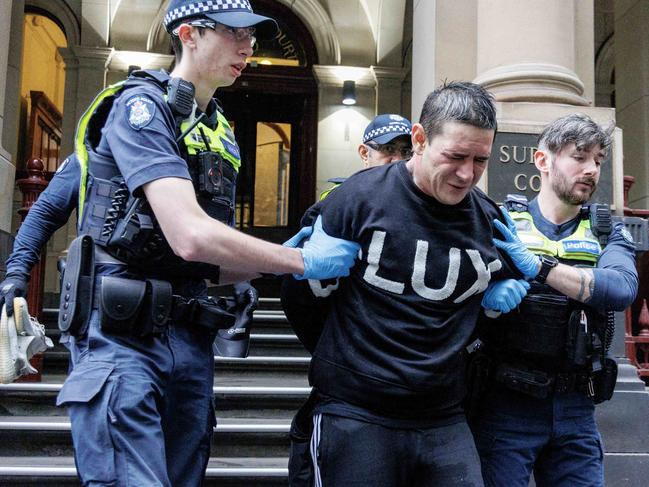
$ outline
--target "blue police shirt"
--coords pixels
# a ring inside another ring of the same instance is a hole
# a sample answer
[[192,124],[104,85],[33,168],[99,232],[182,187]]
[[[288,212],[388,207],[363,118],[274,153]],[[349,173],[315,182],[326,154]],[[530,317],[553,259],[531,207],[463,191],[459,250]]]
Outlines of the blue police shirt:
[[191,179],[186,162],[180,157],[178,145],[175,140],[176,134],[176,124],[170,108],[164,99],[162,90],[151,82],[124,89],[116,99],[102,130],[102,137],[95,151],[102,156],[112,158],[117,165],[130,191],[136,195],[144,184],[161,178],[170,177]]
[[25,220],[20,227],[15,239],[13,251],[7,261],[7,274],[20,274],[27,276],[34,265],[38,262],[41,250],[56,230],[65,225],[73,211],[77,208],[80,177],[80,166],[74,153],[62,163],[47,187],[31,208]]

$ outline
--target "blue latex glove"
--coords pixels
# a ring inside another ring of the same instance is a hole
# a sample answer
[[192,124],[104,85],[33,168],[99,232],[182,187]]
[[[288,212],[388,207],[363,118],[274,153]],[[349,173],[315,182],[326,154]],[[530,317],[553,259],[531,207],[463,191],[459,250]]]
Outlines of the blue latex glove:
[[507,227],[499,219],[494,219],[494,225],[501,233],[505,237],[505,241],[493,238],[493,242],[496,247],[504,251],[509,255],[516,266],[526,279],[533,279],[538,273],[540,269],[538,256],[528,250],[518,237],[515,225],[505,208],[501,208],[502,213],[507,223]]
[[507,313],[517,307],[525,296],[531,285],[525,280],[506,279],[490,283],[482,299],[482,307],[488,310],[493,310],[503,313]]
[[283,243],[283,246],[287,247],[296,248],[301,244],[303,240],[311,236],[314,227],[310,226],[308,227],[302,227],[299,232],[292,237],[288,240]]
[[[357,243],[327,235],[322,227],[321,215],[319,216],[313,226],[312,233],[309,239],[301,250],[304,262],[304,275],[293,274],[296,279],[313,279],[320,280],[348,276],[349,270],[353,265],[360,249]],[[297,246],[304,236],[299,237],[303,229],[299,233],[287,242],[284,246]]]

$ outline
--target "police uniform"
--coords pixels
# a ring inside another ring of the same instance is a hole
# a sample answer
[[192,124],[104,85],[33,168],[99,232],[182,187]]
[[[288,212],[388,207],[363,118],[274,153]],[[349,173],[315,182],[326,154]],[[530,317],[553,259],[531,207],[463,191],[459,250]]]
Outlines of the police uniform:
[[80,176],[80,166],[74,153],[63,161],[45,189],[31,208],[21,225],[14,241],[13,250],[7,261],[7,274],[16,274],[28,277],[31,269],[38,261],[43,247],[56,230],[65,225],[73,211],[77,208]]
[[536,199],[528,204],[524,198],[515,196],[507,199],[506,204],[522,242],[536,255],[549,255],[568,265],[592,268],[595,275],[595,287],[588,305],[572,301],[543,283],[535,281],[518,309],[481,324],[480,336],[484,343],[490,377],[485,395],[480,399],[473,430],[481,461],[486,486],[527,486],[533,469],[537,486],[603,486],[603,448],[594,417],[594,403],[610,398],[615,384],[615,363],[606,355],[614,325],[607,311],[624,309],[634,299],[637,280],[632,239],[621,223],[612,228],[594,218],[592,225],[587,207],[573,220],[557,225],[543,218]]
[[[326,485],[481,485],[478,457],[459,405],[463,392],[461,351],[472,333],[480,306],[481,295],[491,278],[519,276],[492,246],[492,220],[501,216],[497,206],[476,188],[460,204],[451,208],[422,193],[414,183],[404,161],[356,173],[318,205],[327,233],[360,242],[363,257],[347,278],[340,278],[338,289],[330,295],[323,330],[315,346],[309,374],[315,393],[310,406],[314,434],[295,435],[289,474],[292,485],[306,485],[305,480],[310,474]],[[298,293],[308,291],[302,286],[283,296],[288,317],[293,300],[300,304]],[[311,472],[295,471],[305,465],[300,459],[310,438]],[[441,444],[454,444],[453,462]],[[403,232],[403,222],[408,221],[408,232]],[[379,193],[366,188],[383,188]]]

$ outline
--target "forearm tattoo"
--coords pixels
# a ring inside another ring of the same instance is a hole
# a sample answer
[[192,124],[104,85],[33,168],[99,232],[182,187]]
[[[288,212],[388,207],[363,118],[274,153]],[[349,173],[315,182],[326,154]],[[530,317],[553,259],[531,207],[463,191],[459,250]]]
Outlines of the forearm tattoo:
[[595,283],[593,271],[584,269],[579,269],[580,279],[580,287],[578,295],[576,297],[577,300],[584,303],[588,303],[591,301],[594,290]]

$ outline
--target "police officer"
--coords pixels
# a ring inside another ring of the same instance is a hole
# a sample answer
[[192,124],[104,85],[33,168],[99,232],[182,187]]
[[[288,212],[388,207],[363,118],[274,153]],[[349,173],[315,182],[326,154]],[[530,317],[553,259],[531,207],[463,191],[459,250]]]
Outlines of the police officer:
[[[319,221],[284,244],[293,248],[313,232],[303,249],[287,248],[252,238],[230,228],[235,178],[241,160],[233,134],[212,96],[217,88],[232,84],[245,67],[256,37],[273,35],[278,27],[272,19],[254,14],[248,0],[171,1],[164,19],[177,58],[173,72],[140,72],[101,93],[80,121],[75,140],[75,156],[79,173],[79,237],[71,246],[63,282],[62,305],[59,321],[74,367],[61,390],[56,404],[69,407],[77,469],[83,485],[200,485],[208,461],[212,431],[214,426],[212,341],[218,329],[231,325],[233,316],[206,297],[205,277],[219,284],[253,278],[258,272],[294,274],[302,278],[322,278],[348,274],[359,246],[326,236]],[[0,286],[5,301],[25,291],[28,267],[9,266],[9,281]],[[19,231],[19,240],[28,241],[35,224]],[[68,194],[62,206],[72,201]]]
[[603,486],[603,448],[594,417],[594,404],[610,398],[615,384],[616,364],[606,354],[613,332],[612,312],[624,310],[636,297],[638,278],[635,268],[633,239],[620,222],[612,226],[608,209],[597,205],[585,206],[597,187],[601,169],[611,142],[610,133],[585,115],[573,114],[555,120],[541,133],[534,162],[542,177],[539,195],[530,202],[519,196],[508,197],[505,203],[511,217],[509,228],[496,221],[506,240],[495,240],[496,245],[507,252],[532,285],[528,291],[515,281],[496,283],[484,295],[483,306],[507,313],[485,323],[481,333],[489,376],[486,394],[481,398],[473,428],[486,486],[527,486],[532,472],[538,486]]
[[[377,116],[369,123],[364,132],[362,142],[357,149],[364,168],[375,167],[410,158],[412,154],[412,144],[410,136],[412,128],[409,120],[397,114],[382,114]],[[320,200],[324,198],[347,178],[332,178],[327,181],[335,184],[320,194]]]

